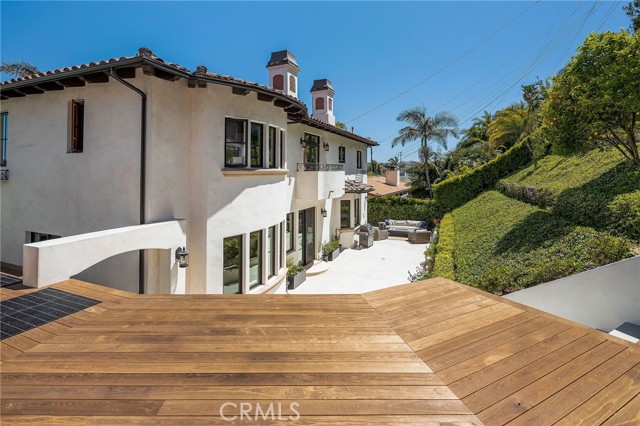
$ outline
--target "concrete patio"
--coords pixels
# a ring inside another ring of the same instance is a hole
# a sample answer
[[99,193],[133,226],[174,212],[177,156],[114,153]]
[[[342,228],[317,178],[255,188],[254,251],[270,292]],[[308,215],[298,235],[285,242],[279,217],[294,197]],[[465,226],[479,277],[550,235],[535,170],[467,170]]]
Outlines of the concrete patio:
[[[412,244],[403,238],[391,238],[386,240],[376,241],[371,248],[358,250],[354,249],[344,250],[336,260],[328,263],[329,269],[321,274],[307,277],[306,281],[295,290],[289,290],[290,294],[342,294],[361,293],[407,283],[409,272],[413,273],[424,259],[424,252],[429,244]],[[284,286],[278,292],[285,292]]]

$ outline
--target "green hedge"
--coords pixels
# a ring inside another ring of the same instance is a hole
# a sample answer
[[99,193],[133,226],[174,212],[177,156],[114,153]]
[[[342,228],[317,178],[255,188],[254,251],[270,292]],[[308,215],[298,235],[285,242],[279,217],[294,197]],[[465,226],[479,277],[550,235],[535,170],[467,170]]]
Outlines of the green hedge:
[[528,167],[511,176],[501,180],[497,185],[498,190],[510,197],[531,203],[543,208],[552,207],[555,213],[575,223],[608,231],[640,241],[640,168],[624,160],[621,155],[612,149],[608,150],[594,150],[584,155],[566,157],[551,155],[540,160],[537,168]]
[[[599,232],[591,228],[579,226],[555,213],[505,196],[497,191],[488,191],[451,213],[455,224],[454,244],[455,248],[455,276],[458,281],[494,293],[503,294],[614,262],[630,256],[630,248],[627,242],[606,232]],[[626,205],[624,200],[620,200],[620,206]]]
[[403,220],[418,220],[432,223],[433,219],[442,217],[442,210],[431,200],[395,197],[375,197],[369,196],[367,205],[368,222],[375,226],[386,219]]
[[448,212],[462,205],[480,195],[483,191],[494,188],[499,179],[504,177],[525,166],[531,162],[532,158],[532,153],[527,145],[527,141],[523,141],[487,163],[472,170],[467,173],[450,178],[438,183],[433,186],[434,196],[434,201]]
[[455,280],[454,239],[454,222],[452,214],[446,214],[443,218],[440,225],[437,245],[434,251],[435,259],[434,267],[431,276],[436,277],[442,277]]

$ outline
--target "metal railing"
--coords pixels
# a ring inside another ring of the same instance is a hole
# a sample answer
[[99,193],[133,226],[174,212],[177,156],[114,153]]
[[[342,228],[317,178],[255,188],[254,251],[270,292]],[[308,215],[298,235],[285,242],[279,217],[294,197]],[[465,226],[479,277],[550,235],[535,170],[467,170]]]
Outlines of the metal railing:
[[304,171],[344,171],[344,164],[331,164],[309,163],[297,163],[297,171],[301,172]]
[[3,169],[5,168],[1,169],[0,170],[0,180],[9,180],[9,169]]

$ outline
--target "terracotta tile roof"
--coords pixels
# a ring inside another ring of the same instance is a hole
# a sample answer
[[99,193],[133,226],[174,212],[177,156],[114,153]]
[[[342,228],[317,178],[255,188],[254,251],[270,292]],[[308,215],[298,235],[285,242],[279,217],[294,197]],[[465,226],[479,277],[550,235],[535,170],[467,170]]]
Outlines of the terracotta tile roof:
[[367,184],[353,180],[345,180],[345,193],[365,193],[373,191],[373,187]]
[[321,121],[307,115],[307,106],[300,100],[283,92],[261,84],[225,75],[208,72],[206,66],[198,66],[195,72],[180,65],[166,61],[156,55],[149,48],[140,48],[136,56],[124,56],[41,72],[31,76],[11,79],[0,83],[0,89],[8,91],[30,85],[36,85],[40,83],[70,76],[74,76],[107,70],[115,66],[138,66],[145,63],[186,78],[195,79],[230,85],[274,95],[289,102],[300,110],[294,114],[304,114],[303,118],[296,118],[295,121],[331,132],[375,147],[379,144],[372,140]]
[[408,191],[409,187],[407,183],[403,182],[399,182],[399,186],[392,186],[387,184],[385,176],[369,176],[367,180],[368,182],[373,188],[371,195],[376,196],[388,196],[397,195]]
[[373,140],[367,137],[362,136],[357,134],[330,124],[320,120],[311,116],[305,116],[301,121],[301,123],[326,130],[336,134],[350,138],[371,146],[378,146],[379,144]]

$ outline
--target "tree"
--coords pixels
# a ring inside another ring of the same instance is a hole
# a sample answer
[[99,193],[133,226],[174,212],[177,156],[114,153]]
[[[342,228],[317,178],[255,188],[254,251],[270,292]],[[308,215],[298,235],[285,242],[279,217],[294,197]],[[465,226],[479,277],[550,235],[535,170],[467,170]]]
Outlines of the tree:
[[630,26],[630,30],[635,33],[638,33],[640,29],[640,0],[633,0],[633,2],[629,2],[627,6],[623,7],[623,9],[632,21]]
[[488,143],[488,138],[487,131],[489,125],[494,118],[492,114],[484,110],[483,116],[474,118],[471,126],[462,132],[462,138],[455,148],[457,149],[461,149],[483,147],[487,147]]
[[335,126],[341,129],[346,130],[347,130],[347,127],[345,123],[338,121],[336,121]]
[[429,174],[430,150],[429,142],[435,141],[440,146],[447,150],[447,140],[450,136],[458,138],[459,134],[457,117],[453,114],[449,112],[438,112],[433,117],[427,116],[427,110],[423,107],[416,107],[411,109],[405,110],[398,115],[397,120],[407,122],[406,126],[399,130],[398,135],[392,140],[392,147],[396,146],[399,142],[403,147],[406,143],[417,140],[420,141],[420,157],[422,161],[426,175],[426,190],[430,198],[432,198],[431,180]]
[[488,147],[490,155],[495,155],[503,152],[510,148],[520,141],[528,127],[528,110],[525,103],[521,102],[510,106],[497,112],[494,119],[489,125],[487,129],[488,141]]
[[26,77],[34,75],[40,72],[37,67],[24,60],[12,62],[3,62],[0,66],[0,72],[4,74],[12,75],[16,77]]
[[638,151],[640,135],[640,54],[640,34],[632,35],[623,30],[619,33],[608,32],[589,35],[578,49],[579,53],[570,60],[563,72],[554,78],[552,87],[549,91],[549,99],[543,104],[541,133],[551,142],[556,153],[566,154],[589,149],[597,146],[610,145],[616,148],[622,155],[633,163],[640,164],[640,155]]
[[395,156],[391,158],[390,158],[386,164],[386,168],[387,167],[391,169],[396,169],[400,170],[400,169],[404,168],[404,163],[400,160],[399,156]]

